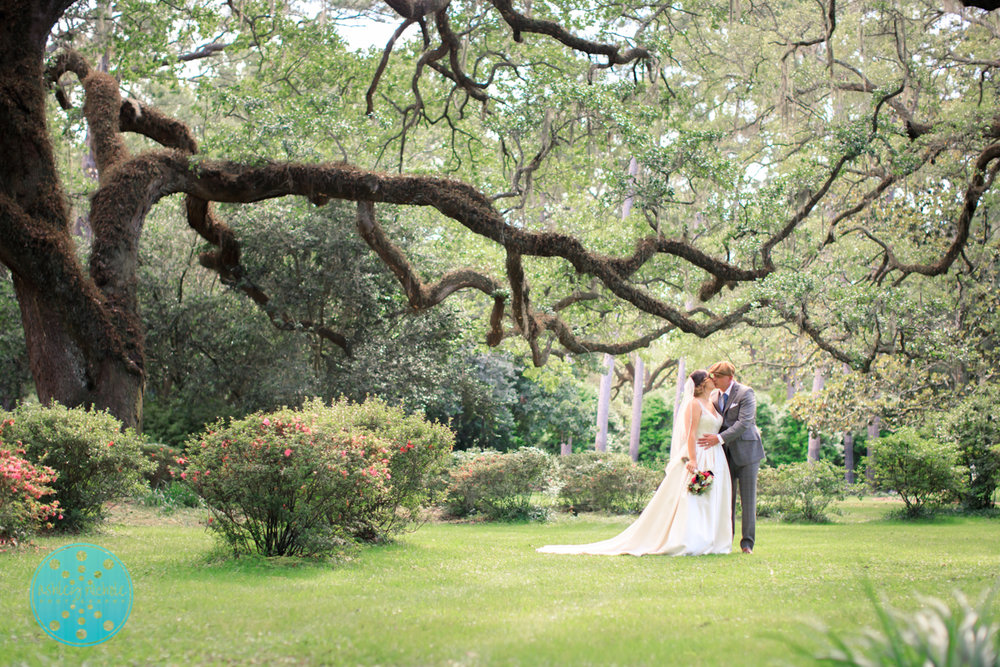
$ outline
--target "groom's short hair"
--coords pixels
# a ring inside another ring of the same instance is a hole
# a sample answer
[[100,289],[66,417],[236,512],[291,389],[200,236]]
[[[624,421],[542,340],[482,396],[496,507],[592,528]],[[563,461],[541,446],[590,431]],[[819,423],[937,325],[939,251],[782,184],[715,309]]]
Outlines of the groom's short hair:
[[709,373],[714,376],[719,375],[729,376],[731,377],[735,375],[735,366],[731,363],[727,361],[721,361],[713,364],[709,369]]

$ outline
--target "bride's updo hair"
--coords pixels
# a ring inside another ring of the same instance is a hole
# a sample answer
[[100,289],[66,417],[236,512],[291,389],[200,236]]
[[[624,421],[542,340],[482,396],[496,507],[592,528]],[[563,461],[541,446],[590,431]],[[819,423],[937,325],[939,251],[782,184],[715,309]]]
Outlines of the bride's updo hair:
[[694,395],[699,396],[703,394],[706,389],[705,384],[706,380],[709,378],[709,374],[705,371],[700,369],[695,371],[689,376],[693,383],[694,387]]

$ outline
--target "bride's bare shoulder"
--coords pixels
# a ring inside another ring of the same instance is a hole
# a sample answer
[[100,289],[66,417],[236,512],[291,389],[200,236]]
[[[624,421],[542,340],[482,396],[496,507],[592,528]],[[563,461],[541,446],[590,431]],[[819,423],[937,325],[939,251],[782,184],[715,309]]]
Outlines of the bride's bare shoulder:
[[697,417],[700,416],[703,410],[700,400],[691,400],[688,405],[685,413],[689,416]]

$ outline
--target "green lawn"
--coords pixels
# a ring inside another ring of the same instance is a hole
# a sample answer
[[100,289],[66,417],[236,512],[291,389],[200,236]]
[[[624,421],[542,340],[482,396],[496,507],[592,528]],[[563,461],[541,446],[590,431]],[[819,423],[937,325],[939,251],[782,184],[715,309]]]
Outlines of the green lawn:
[[[203,664],[562,665],[602,664],[633,665],[802,664],[782,639],[816,641],[815,622],[851,632],[875,620],[875,613],[863,591],[866,578],[895,605],[914,610],[922,593],[947,598],[956,587],[974,596],[993,585],[1000,570],[1000,519],[950,517],[914,523],[885,520],[886,501],[867,500],[844,503],[845,514],[832,524],[817,526],[761,522],[756,553],[694,558],[567,556],[534,553],[541,544],[595,541],[616,534],[630,519],[595,516],[563,517],[545,525],[429,524],[393,545],[362,549],[347,561],[317,565],[299,561],[221,560],[212,558],[214,541],[189,513],[162,517],[150,510],[126,508],[101,533],[75,539],[38,539],[41,550],[0,554],[0,664]],[[79,541],[98,544],[114,552],[130,569],[136,597],[127,626],[108,642],[89,648],[68,648],[49,638],[34,622],[27,598],[32,570],[52,548]]]

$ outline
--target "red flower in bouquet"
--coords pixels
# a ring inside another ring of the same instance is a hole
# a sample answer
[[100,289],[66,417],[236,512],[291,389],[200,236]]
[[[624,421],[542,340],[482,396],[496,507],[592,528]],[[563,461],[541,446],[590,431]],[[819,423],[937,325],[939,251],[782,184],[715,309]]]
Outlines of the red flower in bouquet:
[[704,471],[698,471],[694,473],[688,485],[688,489],[691,494],[700,495],[706,492],[711,486],[714,480],[714,475],[712,471],[708,470]]

